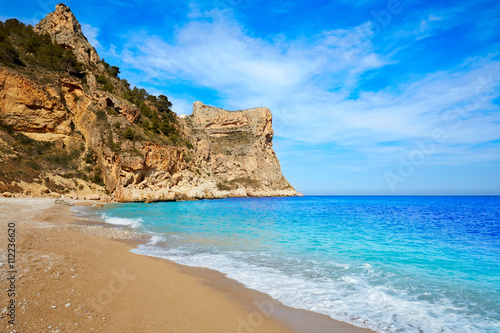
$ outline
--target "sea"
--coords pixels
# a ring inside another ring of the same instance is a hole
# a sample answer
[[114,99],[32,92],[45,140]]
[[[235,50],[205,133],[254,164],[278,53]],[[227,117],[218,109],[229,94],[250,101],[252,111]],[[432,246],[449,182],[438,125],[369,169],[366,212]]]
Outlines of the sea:
[[136,247],[131,252],[170,260],[183,265],[208,268],[218,271],[250,288],[267,294],[286,305],[327,315],[334,319],[380,332],[500,332],[500,196],[305,196],[286,198],[232,198],[213,200],[152,203],[113,203],[100,208],[77,207],[78,214],[89,216],[120,228],[130,228],[147,235],[149,241]]

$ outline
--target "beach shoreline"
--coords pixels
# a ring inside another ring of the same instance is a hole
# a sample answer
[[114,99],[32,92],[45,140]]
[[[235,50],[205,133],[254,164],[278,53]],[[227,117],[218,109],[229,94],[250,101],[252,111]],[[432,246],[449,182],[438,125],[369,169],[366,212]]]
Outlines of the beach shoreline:
[[[8,251],[8,225],[14,223],[16,228],[15,326],[8,325],[7,299],[2,297],[0,320],[7,331],[90,332],[309,332],[371,332],[332,319],[327,316],[308,311],[295,309],[285,306],[267,295],[250,289],[216,271],[202,268],[183,266],[167,260],[140,255],[129,252],[145,237],[128,230],[106,227],[101,224],[75,216],[67,205],[54,205],[54,199],[0,199],[2,230],[0,244],[2,254]],[[2,255],[2,282],[7,280],[7,258]]]

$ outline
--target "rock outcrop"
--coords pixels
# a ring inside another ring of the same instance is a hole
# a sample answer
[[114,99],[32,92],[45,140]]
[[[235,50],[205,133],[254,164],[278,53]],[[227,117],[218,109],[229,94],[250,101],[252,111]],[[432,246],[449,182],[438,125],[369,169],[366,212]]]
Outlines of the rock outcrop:
[[200,102],[195,102],[193,108],[193,114],[186,119],[194,139],[196,151],[200,159],[201,167],[216,176],[221,175],[228,181],[233,181],[238,178],[241,183],[253,184],[252,189],[256,192],[262,191],[264,193],[273,189],[283,191],[292,189],[282,174],[279,162],[272,148],[273,131],[272,126],[272,116],[269,108],[256,108],[238,111],[229,111],[205,105]]
[[[88,43],[75,16],[65,4],[58,4],[54,13],[49,14],[35,28],[37,32],[49,34],[54,42],[65,48],[73,50],[79,61],[85,65],[85,81],[66,73],[49,83],[37,82],[14,70],[0,67],[0,122],[16,131],[21,131],[35,140],[51,140],[60,151],[65,150],[72,154],[80,154],[81,160],[61,178],[57,170],[47,170],[39,165],[32,182],[27,178],[4,187],[10,191],[24,189],[25,193],[55,195],[48,187],[64,189],[79,197],[83,196],[94,199],[107,197],[103,188],[92,182],[100,182],[113,200],[122,202],[137,201],[157,201],[248,196],[293,196],[298,194],[283,176],[278,159],[272,148],[273,131],[271,111],[265,107],[238,111],[228,111],[194,102],[192,116],[178,117],[166,108],[161,112],[147,100],[135,106],[120,94],[104,91],[96,82],[96,77],[106,76],[117,91],[126,92],[128,88],[118,78],[110,76],[93,47]],[[0,148],[5,147],[5,155],[0,154],[0,162],[13,156],[8,148],[10,138],[0,133]],[[158,125],[163,116],[167,120],[163,127]],[[149,110],[145,121],[141,110]],[[157,121],[157,128],[151,129],[153,120]],[[73,174],[81,178],[69,179],[68,175]]]
[[71,130],[70,125],[71,121],[63,105],[58,98],[59,94],[57,90],[53,87],[41,87],[32,81],[24,78],[4,68],[0,68],[0,121],[16,130],[29,132],[44,133],[69,134]]
[[64,48],[73,50],[78,60],[88,66],[97,64],[100,59],[95,49],[88,41],[81,29],[81,25],[68,7],[62,3],[56,6],[56,10],[48,15],[35,26],[35,31],[36,31],[42,34],[49,34],[54,42],[60,45]]
[[127,158],[120,161],[119,183],[114,197],[118,201],[160,201],[171,200],[251,196],[293,196],[298,194],[282,175],[279,162],[272,148],[273,133],[271,111],[265,107],[239,111],[229,111],[204,105],[200,102],[194,102],[193,114],[182,120],[184,126],[194,145],[194,158],[188,162],[189,154],[175,147],[166,147],[148,144],[142,146],[143,158]]

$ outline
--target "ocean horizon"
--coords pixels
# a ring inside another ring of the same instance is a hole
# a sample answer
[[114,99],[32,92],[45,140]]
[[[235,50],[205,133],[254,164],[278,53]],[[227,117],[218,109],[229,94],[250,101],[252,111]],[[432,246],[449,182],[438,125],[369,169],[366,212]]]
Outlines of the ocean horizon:
[[218,271],[250,288],[267,294],[288,306],[324,314],[334,319],[380,332],[500,332],[500,196],[432,196],[410,195],[398,196],[318,195],[286,198],[232,198],[209,200],[151,203],[113,203],[101,208],[74,207],[78,214],[148,235],[149,241],[136,247],[131,252],[166,259],[188,266],[209,268]]

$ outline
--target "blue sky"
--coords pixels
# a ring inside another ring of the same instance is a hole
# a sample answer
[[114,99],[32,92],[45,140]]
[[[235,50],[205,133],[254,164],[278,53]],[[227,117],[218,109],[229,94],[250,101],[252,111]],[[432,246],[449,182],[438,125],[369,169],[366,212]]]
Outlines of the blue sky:
[[[90,0],[84,1],[68,0],[67,4],[79,20],[88,39],[107,62],[120,67],[122,78],[154,94],[167,94],[178,114],[190,114],[194,100],[231,110],[265,106],[271,108],[275,133],[274,146],[285,176],[301,192],[313,194],[500,194],[500,3],[496,1],[382,1],[368,0],[327,2],[323,1],[261,1],[239,0],[185,1]],[[34,24],[55,8],[58,1],[3,1],[0,20],[15,17],[24,22]]]

